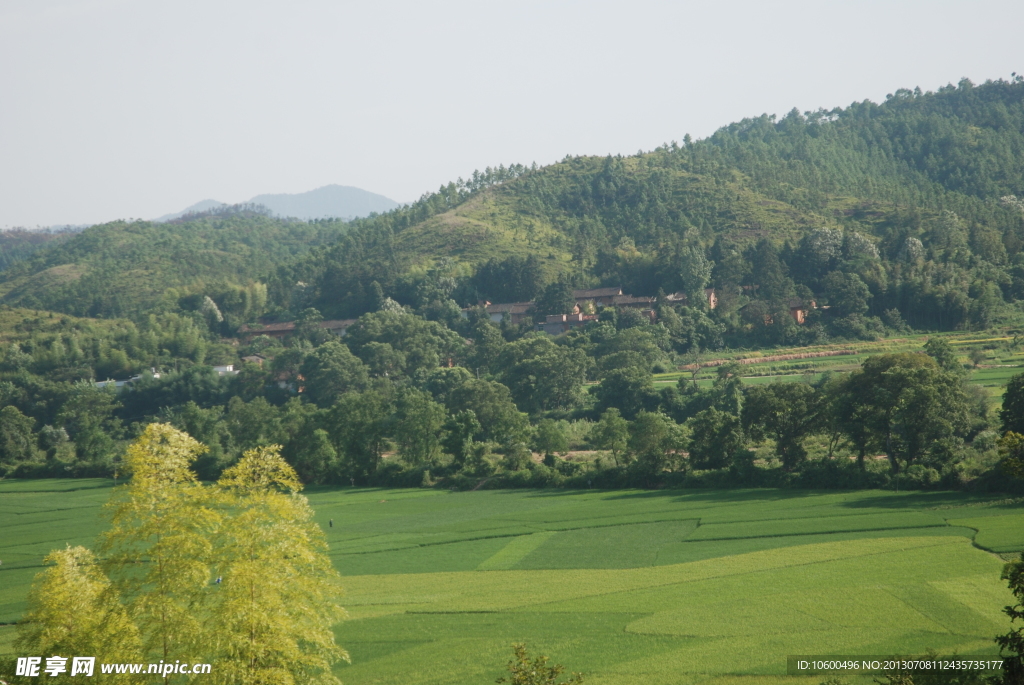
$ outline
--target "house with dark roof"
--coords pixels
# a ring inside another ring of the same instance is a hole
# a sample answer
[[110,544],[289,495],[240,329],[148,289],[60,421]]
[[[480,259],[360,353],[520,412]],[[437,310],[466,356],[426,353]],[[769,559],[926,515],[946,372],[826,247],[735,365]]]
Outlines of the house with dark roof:
[[789,307],[790,315],[799,326],[805,323],[806,317],[810,310],[818,308],[814,300],[805,300],[798,298],[794,298],[789,301]]
[[[488,314],[490,320],[494,323],[499,323],[507,316],[512,324],[518,325],[531,316],[535,305],[533,301],[527,302],[505,303],[493,304],[487,301],[481,301],[478,306],[482,306]],[[462,316],[466,319],[471,308],[462,308]]]
[[647,309],[653,309],[657,298],[653,297],[639,297],[628,295],[617,295],[612,298],[612,305],[618,308]]
[[607,306],[612,304],[612,299],[623,294],[621,286],[600,288],[573,290],[572,295],[578,306],[591,302],[595,307],[599,306]]
[[576,313],[572,314],[550,315],[545,316],[545,322],[537,326],[539,330],[551,335],[558,335],[569,331],[577,327],[583,326],[599,318],[595,315],[590,315]]

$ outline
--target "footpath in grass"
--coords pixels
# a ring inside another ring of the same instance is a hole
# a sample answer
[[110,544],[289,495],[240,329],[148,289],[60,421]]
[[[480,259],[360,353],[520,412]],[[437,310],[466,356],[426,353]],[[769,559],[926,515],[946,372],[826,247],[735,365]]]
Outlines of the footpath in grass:
[[[589,683],[664,683],[729,682],[732,677],[784,683],[785,656],[797,653],[915,653],[927,648],[964,653],[992,653],[992,636],[1006,628],[1000,610],[1010,599],[999,575],[1001,555],[1024,548],[1024,505],[1020,501],[949,492],[818,492],[793,490],[667,491],[486,491],[453,493],[424,489],[395,490],[311,488],[307,493],[328,538],[333,561],[345,578],[350,619],[337,627],[338,641],[352,653],[353,665],[339,665],[337,674],[348,685],[367,683],[481,683],[499,677],[513,641],[523,641],[574,670],[586,671]],[[99,510],[110,494],[111,481],[0,481],[0,624],[18,620],[32,578],[48,550],[68,544],[91,545],[104,526]],[[0,626],[0,652],[10,652],[11,626]]]

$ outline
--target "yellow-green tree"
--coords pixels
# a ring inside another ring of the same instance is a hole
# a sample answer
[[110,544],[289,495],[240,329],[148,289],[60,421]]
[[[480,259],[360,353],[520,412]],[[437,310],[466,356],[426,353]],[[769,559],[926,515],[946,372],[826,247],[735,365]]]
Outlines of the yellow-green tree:
[[106,565],[142,637],[144,652],[155,654],[166,662],[191,659],[202,652],[202,606],[209,589],[212,540],[221,516],[212,505],[209,489],[199,483],[190,466],[206,448],[186,434],[166,424],[150,424],[126,452],[123,465],[131,478],[127,484],[117,489],[107,505],[112,525],[101,537],[101,552],[106,555]]
[[512,685],[578,685],[583,683],[583,676],[579,673],[573,673],[568,680],[557,682],[564,671],[564,667],[558,664],[548,665],[549,657],[542,655],[531,660],[528,655],[526,645],[521,643],[512,644],[514,654],[514,658],[509,661],[507,665],[510,677],[501,677],[496,680],[497,684],[508,683]]
[[[70,547],[52,551],[44,560],[50,566],[36,576],[28,598],[29,609],[18,626],[15,647],[22,654],[49,656],[56,655],[68,658],[67,672],[47,681],[58,683],[80,681],[80,675],[71,678],[71,656],[91,656],[96,658],[93,675],[99,683],[108,682],[113,676],[101,674],[98,664],[102,662],[140,662],[140,641],[137,629],[111,589],[110,582],[98,565],[92,552],[82,546]],[[132,682],[132,675],[116,675],[118,682]]]
[[1009,431],[998,442],[999,452],[1003,459],[1000,464],[1002,471],[1011,477],[1024,479],[1024,435],[1015,432]]
[[299,491],[302,487],[294,470],[281,458],[279,445],[249,449],[237,464],[224,472],[218,484],[226,514],[215,543],[214,571],[220,580],[209,597],[205,630],[217,668],[209,682],[230,685],[336,685],[340,682],[330,673],[332,664],[349,656],[335,644],[332,626],[346,615],[336,601],[340,593],[340,579],[326,554],[327,546],[322,530],[313,521],[313,511]]

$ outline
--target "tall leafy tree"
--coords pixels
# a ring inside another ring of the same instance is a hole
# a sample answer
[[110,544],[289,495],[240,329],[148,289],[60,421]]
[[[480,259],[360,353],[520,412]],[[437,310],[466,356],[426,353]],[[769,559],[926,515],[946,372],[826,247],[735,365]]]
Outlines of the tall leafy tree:
[[868,310],[868,302],[871,297],[870,291],[865,283],[855,274],[848,274],[834,270],[826,276],[824,280],[825,291],[831,307],[836,315],[841,317],[845,316],[865,314]]
[[410,388],[404,391],[398,398],[394,436],[400,454],[409,464],[426,464],[435,459],[440,453],[440,433],[447,416],[444,406],[433,401],[428,393]]
[[0,409],[0,464],[8,464],[12,468],[19,463],[30,461],[37,455],[36,439],[32,430],[34,422],[32,418],[26,416],[14,406],[9,405]]
[[143,649],[168,662],[192,657],[202,636],[201,607],[210,578],[209,565],[212,549],[212,536],[222,518],[211,506],[209,497],[190,468],[196,457],[206,450],[201,444],[168,424],[153,423],[147,426],[140,437],[129,446],[124,456],[124,468],[131,480],[117,489],[106,506],[112,525],[101,537],[101,550],[106,558],[106,565],[142,637]]
[[633,419],[642,411],[656,407],[658,402],[658,396],[654,388],[652,373],[646,369],[632,366],[609,371],[594,390],[599,406],[603,409],[614,407],[618,408],[626,419]]
[[231,513],[230,523],[220,528],[213,554],[213,568],[222,581],[212,588],[208,599],[205,632],[218,667],[209,681],[226,685],[261,685],[265,683],[336,685],[340,682],[331,672],[331,666],[340,659],[349,660],[346,652],[335,644],[332,626],[346,615],[336,601],[340,595],[340,579],[326,553],[327,547],[323,532],[313,521],[313,511],[305,497],[298,494],[302,487],[294,470],[281,458],[279,445],[248,450],[237,464],[224,471],[217,485],[223,496],[223,506]]
[[121,437],[122,429],[121,422],[116,413],[120,406],[115,394],[108,389],[98,389],[88,382],[84,381],[76,384],[59,412],[57,420],[66,430],[75,444],[79,459],[86,461],[99,462],[110,456],[115,446],[115,440]]
[[680,275],[689,306],[698,309],[706,309],[707,304],[703,291],[710,281],[715,264],[707,258],[703,249],[698,245],[692,245],[684,248],[681,253]]
[[327,432],[321,428],[316,428],[314,422],[308,422],[289,442],[282,452],[305,484],[318,484],[327,482],[337,471],[337,453]]
[[537,312],[542,315],[571,314],[575,304],[571,287],[568,282],[560,280],[548,285],[537,299],[536,308]]
[[323,422],[339,457],[341,476],[365,482],[376,472],[387,444],[386,438],[393,409],[393,400],[390,393],[375,389],[360,393],[350,392],[342,395],[326,413]]
[[745,441],[739,417],[712,407],[698,413],[686,422],[690,432],[688,447],[690,464],[694,469],[714,469],[730,466],[740,452],[744,449]]
[[568,440],[564,432],[558,422],[552,419],[544,419],[538,423],[534,442],[536,447],[545,457],[546,461],[551,461],[550,458],[557,452],[567,452],[569,445]]
[[321,345],[303,361],[301,372],[305,380],[305,390],[308,397],[321,407],[330,406],[336,398],[346,392],[363,390],[367,384],[368,376],[366,367],[361,360],[351,353],[346,345],[336,341],[328,341]]
[[963,368],[959,361],[957,354],[947,339],[933,335],[925,344],[924,349],[925,354],[932,358],[946,372],[963,375]]
[[860,416],[873,434],[873,440],[888,453],[893,473],[899,472],[902,463],[909,465],[923,458],[931,447],[941,440],[965,433],[969,426],[970,407],[959,376],[944,370],[929,356],[912,353],[877,355],[866,360],[862,366],[863,375],[860,380],[866,390],[865,402],[861,405]]
[[511,353],[525,341],[517,341],[508,345],[498,364],[509,364],[502,370],[501,379],[509,389],[519,408],[534,414],[548,409],[571,409],[580,402],[584,383],[593,361],[583,351],[562,345],[556,345],[546,338],[527,339],[536,342],[515,361]]
[[[18,625],[15,646],[21,653],[41,655],[94,656],[97,662],[139,662],[142,656],[139,632],[120,602],[92,552],[81,546],[69,547],[49,552],[43,562],[49,567],[37,574],[28,596],[28,608],[23,620]],[[124,674],[113,676],[101,673],[98,665],[94,665],[95,682],[142,682],[137,678]],[[55,683],[80,682],[82,675],[72,676],[69,671],[51,681]]]
[[770,384],[750,387],[746,393],[742,416],[744,429],[755,441],[771,436],[776,442],[776,452],[786,468],[793,469],[805,460],[807,454],[803,444],[804,439],[818,429],[823,407],[822,397],[816,389],[805,383],[776,382]]
[[448,399],[448,408],[454,414],[468,410],[473,412],[481,427],[480,436],[486,440],[493,440],[504,445],[509,445],[523,440],[529,428],[528,417],[518,410],[507,387],[497,382],[478,379],[471,379],[451,392]]
[[466,464],[472,452],[474,437],[481,431],[481,426],[473,410],[464,410],[451,415],[444,424],[441,445],[445,452],[452,455],[456,465],[460,467]]
[[1020,434],[1024,434],[1024,372],[1012,377],[1007,384],[1003,397],[1000,417],[1002,424],[1002,430],[1006,432],[1010,431]]
[[643,471],[649,477],[655,477],[665,470],[675,470],[681,463],[682,451],[685,445],[685,429],[674,422],[662,413],[644,411],[639,413],[629,427],[629,448],[635,459],[635,466]]
[[613,459],[618,466],[620,456],[627,450],[629,435],[629,422],[621,416],[619,409],[612,406],[603,412],[599,421],[594,427],[592,434],[592,439],[598,448],[608,450],[612,453]]

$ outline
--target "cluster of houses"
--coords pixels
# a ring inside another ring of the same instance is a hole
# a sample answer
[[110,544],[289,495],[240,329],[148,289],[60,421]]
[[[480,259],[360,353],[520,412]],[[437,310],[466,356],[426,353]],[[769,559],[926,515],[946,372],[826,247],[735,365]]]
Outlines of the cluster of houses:
[[[573,290],[574,304],[572,313],[546,316],[544,322],[537,322],[537,329],[552,335],[558,335],[597,319],[597,310],[602,307],[614,307],[620,309],[638,309],[653,322],[657,318],[654,308],[657,298],[624,294],[621,287],[604,287],[604,288]],[[535,302],[523,302],[494,304],[483,300],[478,306],[483,306],[492,321],[498,323],[507,317],[510,322],[517,325],[533,315]],[[709,307],[713,310],[717,305],[717,297],[713,288],[704,289],[704,295]],[[685,303],[687,299],[686,293],[678,292],[667,296],[668,302]],[[467,317],[470,309],[463,309],[463,315]]]
[[[638,309],[654,322],[656,318],[655,306],[657,298],[624,294],[621,287],[607,287],[594,289],[573,290],[575,303],[571,314],[546,315],[544,322],[537,322],[537,329],[552,335],[558,335],[597,319],[597,310],[601,307],[615,307],[621,309]],[[495,303],[481,301],[478,306],[483,306],[492,322],[498,323],[507,318],[513,324],[517,325],[534,316],[535,302]],[[789,313],[797,324],[803,324],[809,311],[818,307],[813,300],[792,299],[789,303]],[[718,298],[714,288],[706,288],[703,293],[709,309],[716,309]],[[687,303],[687,294],[680,292],[667,295],[668,302],[683,304]],[[465,308],[462,315],[468,316],[470,309]],[[765,324],[772,324],[767,316]],[[751,290],[757,286],[746,286]]]
[[[615,307],[621,309],[637,309],[653,323],[656,319],[655,305],[657,298],[624,294],[621,287],[573,290],[574,306],[571,314],[546,315],[544,321],[536,323],[537,329],[551,335],[558,335],[598,319],[597,310],[602,307]],[[506,318],[516,326],[534,315],[535,301],[493,304],[483,300],[478,305],[484,308],[492,322],[499,323]],[[262,335],[280,340],[295,332],[296,322],[243,325],[237,332],[246,340]],[[789,302],[790,314],[797,324],[803,324],[809,310],[817,308],[816,302],[794,299]],[[342,338],[356,319],[322,321],[319,326]],[[129,387],[141,379],[141,374],[125,380],[107,380],[94,382],[96,388],[113,387],[117,389]],[[709,309],[716,309],[718,299],[714,288],[706,288],[703,293]],[[211,367],[219,376],[234,375],[239,372],[232,364]],[[678,292],[667,296],[668,302],[686,304],[686,293]],[[243,357],[243,362],[261,365],[266,360],[258,355]],[[161,374],[152,368],[152,377],[159,378]],[[471,308],[463,308],[462,314],[467,317]],[[766,316],[765,323],[771,324],[770,316]],[[284,381],[279,379],[278,384],[284,387]],[[746,290],[757,286],[745,286]]]

